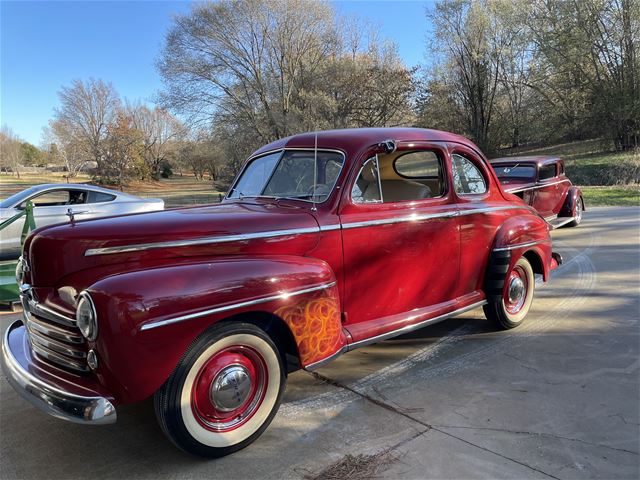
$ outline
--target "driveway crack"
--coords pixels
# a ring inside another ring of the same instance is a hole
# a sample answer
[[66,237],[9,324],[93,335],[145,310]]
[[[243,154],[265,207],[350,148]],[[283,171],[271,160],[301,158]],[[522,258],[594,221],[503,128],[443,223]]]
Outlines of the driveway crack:
[[[415,435],[416,438],[426,433],[431,430],[437,431],[442,434],[448,436],[466,444],[492,454],[536,472],[556,480],[560,480],[559,478],[535,467],[495,451],[462,438],[444,430],[442,426],[435,426],[414,417],[394,406],[377,399],[367,394],[354,389],[345,384],[316,372],[307,372],[319,381],[350,392],[384,409],[408,419],[425,427],[424,430]],[[389,448],[397,448],[413,439],[405,439],[397,445]]]

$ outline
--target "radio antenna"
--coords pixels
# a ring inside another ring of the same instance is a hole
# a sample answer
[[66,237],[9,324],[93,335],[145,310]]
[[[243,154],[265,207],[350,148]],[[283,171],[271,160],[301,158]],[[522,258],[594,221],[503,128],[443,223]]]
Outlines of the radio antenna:
[[312,211],[317,211],[316,204],[316,195],[317,173],[317,162],[318,140],[318,134],[316,130],[315,134],[314,151],[314,178],[313,182],[312,203]]

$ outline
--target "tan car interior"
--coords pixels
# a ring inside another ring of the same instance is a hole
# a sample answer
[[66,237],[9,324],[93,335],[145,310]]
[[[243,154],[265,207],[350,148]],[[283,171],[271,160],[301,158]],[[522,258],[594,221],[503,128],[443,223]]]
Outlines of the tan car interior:
[[[436,197],[442,195],[442,180],[437,176],[431,176],[423,178],[406,178],[398,174],[394,166],[395,160],[400,156],[407,154],[407,152],[394,152],[390,154],[382,154],[378,156],[380,176],[380,185],[382,189],[382,197],[384,202],[395,202],[416,200]],[[362,193],[361,202],[372,202],[380,199],[372,161],[368,166],[363,169],[357,184]],[[354,194],[354,200],[358,200]]]

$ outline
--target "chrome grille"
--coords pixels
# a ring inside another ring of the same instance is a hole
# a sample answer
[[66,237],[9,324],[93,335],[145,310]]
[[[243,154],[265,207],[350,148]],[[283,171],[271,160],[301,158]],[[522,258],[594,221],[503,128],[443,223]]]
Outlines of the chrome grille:
[[75,320],[39,304],[33,297],[30,289],[23,286],[21,296],[23,308],[23,319],[29,335],[29,340],[33,353],[42,361],[76,372],[88,372],[89,368],[86,361],[87,354],[85,340],[76,325]]

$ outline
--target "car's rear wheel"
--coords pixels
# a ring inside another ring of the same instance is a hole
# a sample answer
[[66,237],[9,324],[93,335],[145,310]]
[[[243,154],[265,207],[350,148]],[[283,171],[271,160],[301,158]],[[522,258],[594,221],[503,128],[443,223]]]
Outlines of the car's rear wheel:
[[509,329],[514,328],[521,324],[526,316],[531,306],[534,294],[535,284],[535,279],[533,270],[529,262],[525,257],[521,257],[507,274],[501,297],[492,301],[484,306],[485,316],[497,326],[502,329]]
[[578,197],[576,201],[575,211],[574,214],[574,218],[571,222],[567,223],[568,228],[569,227],[574,227],[578,226],[581,222],[583,212],[584,208],[583,201],[582,197]]
[[158,420],[165,434],[180,448],[190,453],[207,457],[220,457],[244,448],[258,438],[267,427],[277,412],[284,389],[285,376],[282,358],[272,339],[262,330],[254,325],[246,323],[229,323],[214,326],[206,332],[192,345],[166,383],[155,395],[155,409]]

